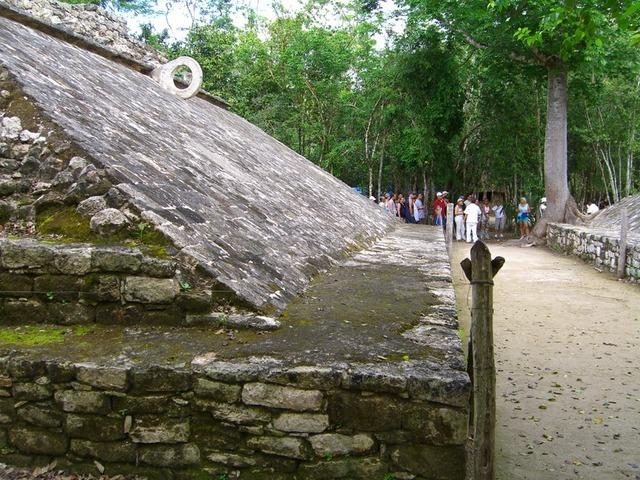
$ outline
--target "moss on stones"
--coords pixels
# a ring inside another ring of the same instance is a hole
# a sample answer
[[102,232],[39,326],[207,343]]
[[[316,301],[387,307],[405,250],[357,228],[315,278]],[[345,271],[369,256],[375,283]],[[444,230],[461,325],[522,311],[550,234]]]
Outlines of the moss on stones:
[[0,328],[0,344],[7,344],[21,346],[33,346],[44,345],[63,342],[67,336],[72,336],[79,337],[88,334],[96,328],[92,326],[79,326],[67,328],[63,327],[45,326],[40,325],[38,326],[25,326],[16,328],[8,327]]
[[52,206],[38,212],[36,216],[36,230],[41,235],[54,235],[56,243],[88,243],[100,245],[118,245],[141,249],[144,253],[154,257],[164,259],[168,257],[168,250],[173,244],[159,231],[149,228],[133,230],[126,230],[115,235],[107,237],[99,235],[91,230],[89,219],[77,213],[73,206]]

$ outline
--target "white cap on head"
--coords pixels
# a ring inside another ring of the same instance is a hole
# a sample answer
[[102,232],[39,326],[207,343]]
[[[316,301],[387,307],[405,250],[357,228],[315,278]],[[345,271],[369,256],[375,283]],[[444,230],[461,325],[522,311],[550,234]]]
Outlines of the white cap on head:
[[442,196],[442,192],[437,192],[436,196],[437,195],[438,196]]
[[541,203],[546,203],[547,201],[546,197],[542,197],[541,199]]

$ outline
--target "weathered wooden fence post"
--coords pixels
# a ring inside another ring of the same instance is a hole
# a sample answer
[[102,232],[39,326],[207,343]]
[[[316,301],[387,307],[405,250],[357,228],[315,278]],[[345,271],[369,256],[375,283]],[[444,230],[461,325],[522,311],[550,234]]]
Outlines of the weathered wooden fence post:
[[447,203],[446,214],[446,229],[445,233],[446,237],[446,242],[449,243],[453,241],[455,228],[454,219],[453,213],[454,213],[454,203]]
[[629,221],[628,210],[626,207],[622,209],[621,216],[621,230],[619,244],[619,252],[617,268],[617,276],[619,279],[623,279],[625,275],[626,256],[627,244],[627,236],[629,225]]
[[473,386],[470,410],[470,433],[472,444],[468,454],[467,480],[493,480],[495,476],[494,460],[495,456],[496,385],[493,337],[493,278],[505,262],[504,258],[498,257],[492,260],[488,247],[482,241],[476,241],[471,250],[471,259],[462,260],[461,265],[472,286],[471,324],[469,356],[471,377]]

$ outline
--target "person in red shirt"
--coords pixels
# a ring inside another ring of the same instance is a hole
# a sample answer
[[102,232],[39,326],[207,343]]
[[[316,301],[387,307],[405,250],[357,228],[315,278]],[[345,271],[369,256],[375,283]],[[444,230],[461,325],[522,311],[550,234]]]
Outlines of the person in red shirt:
[[[437,216],[438,209],[443,219],[446,215],[447,202],[443,197],[442,192],[437,192],[436,198],[433,203],[434,218],[438,217]],[[440,225],[441,225],[445,222],[441,222]]]

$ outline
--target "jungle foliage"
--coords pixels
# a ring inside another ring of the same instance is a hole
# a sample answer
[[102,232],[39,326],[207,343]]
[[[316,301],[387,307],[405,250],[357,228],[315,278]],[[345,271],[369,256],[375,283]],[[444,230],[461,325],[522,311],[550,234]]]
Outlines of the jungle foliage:
[[[616,200],[640,189],[640,44],[638,30],[639,0],[401,0],[392,16],[374,0],[353,0],[349,3],[310,0],[303,8],[291,13],[276,3],[274,19],[261,18],[252,10],[226,0],[170,0],[172,5],[183,3],[193,18],[185,40],[173,43],[166,32],[156,32],[149,24],[143,27],[140,38],[173,56],[188,54],[199,60],[205,73],[205,89],[228,100],[233,110],[349,184],[361,186],[375,195],[388,189],[466,192],[499,191],[509,199],[522,194],[538,199],[545,191],[545,128],[547,124],[547,78],[556,72],[566,73],[568,146],[566,155],[569,189],[579,203],[589,200]],[[149,9],[147,0],[119,0],[113,7]],[[391,19],[402,18],[405,28],[391,28]]]

